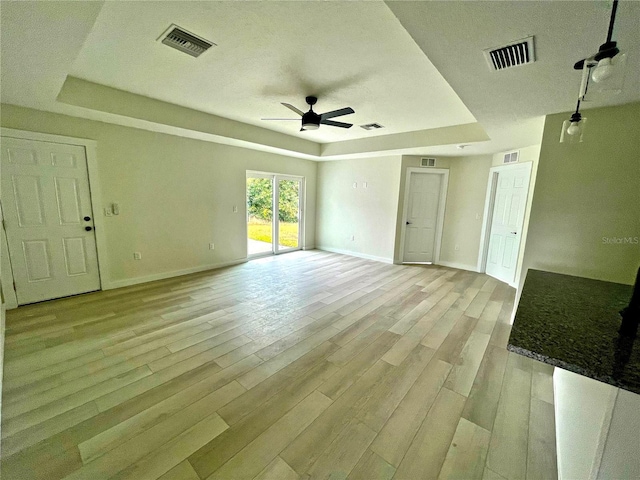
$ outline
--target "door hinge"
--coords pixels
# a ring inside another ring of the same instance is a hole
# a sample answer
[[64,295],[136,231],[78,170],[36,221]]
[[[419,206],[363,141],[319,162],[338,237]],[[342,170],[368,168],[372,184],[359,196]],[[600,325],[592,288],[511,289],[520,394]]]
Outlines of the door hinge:
[[15,292],[17,292],[17,289],[16,284],[14,279],[13,283],[13,287]]

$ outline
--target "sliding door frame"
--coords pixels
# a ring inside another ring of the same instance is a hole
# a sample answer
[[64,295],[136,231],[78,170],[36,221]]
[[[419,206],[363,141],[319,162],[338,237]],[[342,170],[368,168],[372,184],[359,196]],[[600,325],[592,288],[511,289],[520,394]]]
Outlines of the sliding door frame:
[[[276,255],[303,249],[304,242],[305,190],[305,178],[301,176],[247,170],[246,174],[246,178],[266,178],[271,180],[272,186],[272,249],[271,253],[259,253],[248,255],[248,257],[253,258],[270,255]],[[298,204],[298,247],[279,248],[279,184],[280,180],[299,181]],[[245,225],[248,225],[249,214],[247,209]],[[248,241],[248,228],[246,237]]]

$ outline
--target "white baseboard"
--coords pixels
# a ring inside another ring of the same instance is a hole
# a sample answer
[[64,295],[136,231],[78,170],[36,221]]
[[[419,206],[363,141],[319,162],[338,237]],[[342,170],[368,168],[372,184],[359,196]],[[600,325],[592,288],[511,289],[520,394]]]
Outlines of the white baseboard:
[[375,256],[362,253],[328,247],[321,246],[317,246],[316,249],[329,252],[347,255],[377,261],[385,263],[393,264],[393,259],[384,257]]
[[248,262],[248,259],[244,258],[236,260],[214,264],[212,264],[185,269],[145,276],[113,281],[103,284],[103,289],[108,290],[144,283],[195,273],[216,269],[239,264]]
[[437,262],[437,265],[439,265],[447,267],[479,273],[479,272],[476,266],[467,265],[454,262],[449,262],[441,260]]

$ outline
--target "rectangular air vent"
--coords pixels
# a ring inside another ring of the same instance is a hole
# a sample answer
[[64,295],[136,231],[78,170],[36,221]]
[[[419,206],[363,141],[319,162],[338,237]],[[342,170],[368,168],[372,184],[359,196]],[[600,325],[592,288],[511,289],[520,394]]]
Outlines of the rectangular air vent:
[[423,167],[435,167],[436,165],[436,159],[434,158],[421,158],[420,166]]
[[366,130],[371,130],[384,128],[383,126],[377,123],[372,123],[368,124],[362,125],[360,127]]
[[161,36],[158,40],[162,43],[175,49],[192,56],[197,57],[206,51],[215,44],[183,29],[174,24],[172,24]]
[[535,61],[534,43],[533,36],[509,44],[501,47],[487,49],[483,51],[487,62],[491,70],[497,71],[531,63]]
[[514,152],[505,153],[503,157],[503,164],[507,164],[514,163],[518,162],[519,155],[519,151],[512,151]]

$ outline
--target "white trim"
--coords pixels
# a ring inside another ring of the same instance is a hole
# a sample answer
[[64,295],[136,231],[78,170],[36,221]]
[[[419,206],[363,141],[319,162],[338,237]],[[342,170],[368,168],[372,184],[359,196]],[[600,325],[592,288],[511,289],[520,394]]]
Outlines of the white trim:
[[[263,252],[252,254],[247,254],[248,259],[255,259],[270,255],[277,255],[310,248],[304,246],[305,241],[306,219],[306,177],[297,175],[272,173],[250,170],[246,170],[246,178],[263,178],[272,180],[272,207],[272,211],[278,209],[279,193],[279,181],[282,180],[300,181],[299,195],[298,242],[298,247],[280,249],[278,244],[279,234],[279,223],[274,212],[272,212],[272,252]],[[245,237],[248,241],[248,214],[245,201]],[[245,198],[246,196],[246,183],[245,185]]]
[[[5,341],[5,322],[6,312],[5,305],[3,302],[0,306],[0,392],[2,392],[3,376],[3,364]],[[2,399],[0,394],[0,419],[2,419]],[[1,435],[1,422],[0,420],[0,435]],[[0,455],[2,453],[0,448]]]
[[478,272],[477,268],[471,265],[469,265],[453,262],[443,261],[439,261],[436,265],[462,270],[470,271],[474,272]]
[[102,202],[101,189],[99,180],[97,156],[97,142],[93,140],[50,134],[5,128],[0,128],[0,136],[20,139],[81,146],[85,149],[88,179],[94,224],[94,228],[100,283],[102,290],[113,288],[110,284],[109,277],[106,234],[102,216]]
[[381,257],[352,251],[321,246],[317,246],[315,249],[328,252],[335,253],[352,256],[381,262],[391,264],[393,264],[393,258]]
[[[520,162],[516,163],[496,166],[490,168],[485,201],[478,259],[477,272],[482,273],[486,273],[486,264],[489,242],[489,233],[491,229],[491,224],[497,184],[498,174],[507,169],[522,168],[528,170],[529,178],[529,182],[527,186],[527,195],[525,199],[525,206],[529,198],[531,187],[531,177],[533,162]],[[514,275],[514,279],[507,284],[514,288],[518,288],[518,282],[516,281],[518,270],[517,265]],[[518,250],[518,259],[524,239],[524,235],[521,235]],[[523,218],[523,224],[520,231],[524,230],[524,220],[526,217],[526,206],[525,208],[525,214]]]
[[110,282],[110,288],[113,289],[118,288],[170,278],[201,272],[209,270],[213,270],[229,266],[245,263],[249,260],[247,258],[243,258],[232,261],[206,265],[156,274],[139,277],[117,280]]
[[438,218],[436,228],[436,239],[433,263],[437,264],[439,263],[442,238],[449,176],[449,169],[431,168],[427,169],[419,167],[410,167],[406,168],[405,185],[401,223],[401,233],[399,255],[399,259],[400,263],[404,263],[404,250],[408,199],[410,187],[410,177],[412,173],[429,174],[443,175],[440,192],[440,198],[438,210]]

